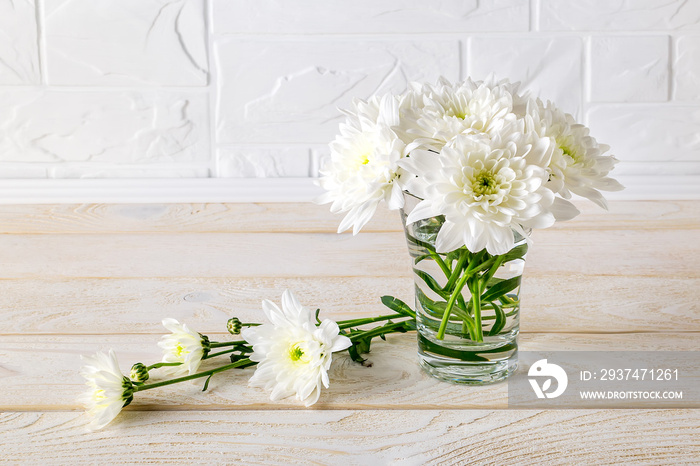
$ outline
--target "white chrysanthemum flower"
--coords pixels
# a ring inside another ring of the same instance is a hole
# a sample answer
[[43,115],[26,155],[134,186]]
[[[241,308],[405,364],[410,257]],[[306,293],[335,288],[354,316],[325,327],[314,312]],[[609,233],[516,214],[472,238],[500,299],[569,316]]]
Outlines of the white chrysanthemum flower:
[[589,130],[586,126],[576,123],[572,115],[562,112],[549,102],[545,106],[539,99],[530,103],[528,110],[532,120],[527,119],[527,124],[541,136],[549,137],[555,145],[548,169],[549,173],[548,187],[565,199],[570,199],[573,193],[589,199],[607,210],[607,203],[600,191],[618,191],[624,189],[623,185],[607,176],[618,161],[614,156],[602,156],[610,147],[599,143],[589,135]]
[[[526,107],[524,98],[517,93],[518,84],[512,84],[505,80],[498,82],[492,79],[485,82],[475,82],[470,79],[455,85],[441,77],[436,85],[424,84],[420,89],[415,85],[409,88],[405,97],[408,104],[402,105],[401,113],[400,134],[412,136],[413,141],[407,144],[406,153],[418,148],[440,151],[443,146],[451,141],[459,134],[468,134],[483,133],[492,137],[506,126],[518,122],[518,117],[524,114]],[[415,106],[415,100],[422,100],[421,106]]]
[[402,173],[397,164],[403,154],[404,144],[391,128],[398,123],[398,97],[388,95],[381,98],[374,97],[367,102],[360,100],[355,100],[353,111],[347,112],[348,120],[340,125],[340,133],[330,145],[331,157],[320,171],[319,185],[327,191],[315,201],[322,204],[332,202],[331,213],[347,213],[338,229],[339,233],[351,227],[356,235],[374,214],[379,203],[384,200],[393,211],[403,206],[402,188],[399,181]]
[[329,381],[327,372],[331,365],[333,352],[347,349],[351,344],[350,338],[339,334],[339,327],[334,321],[324,320],[319,326],[315,325],[314,317],[310,310],[302,306],[291,292],[285,290],[282,296],[282,309],[270,301],[263,301],[263,310],[270,323],[244,329],[241,334],[253,347],[254,351],[250,359],[259,363],[253,376],[248,383],[252,386],[261,387],[270,392],[270,400],[275,401],[294,395],[308,407],[316,402],[319,398],[322,386],[328,389]]
[[190,375],[196,372],[200,365],[203,358],[209,351],[209,341],[207,337],[190,329],[186,324],[181,324],[176,320],[171,318],[167,318],[162,321],[163,326],[172,333],[163,336],[158,344],[163,349],[163,357],[162,362],[171,363],[180,363],[180,365],[174,366],[164,366],[161,370],[165,373],[176,377]]
[[[485,248],[489,254],[496,255],[504,254],[514,247],[514,230],[527,237],[525,228],[544,228],[552,225],[556,219],[549,210],[554,198],[553,192],[543,186],[548,177],[545,169],[534,163],[529,163],[528,158],[544,164],[548,161],[549,141],[543,138],[527,145],[511,135],[508,141],[492,140],[486,137],[477,137],[461,135],[439,153],[417,150],[401,162],[404,168],[425,178],[426,182],[424,198],[408,216],[408,223],[440,215],[445,215],[445,221],[438,234],[435,248],[439,252],[448,252],[459,248],[464,245],[472,252],[479,252]],[[521,135],[520,139],[527,140],[528,135]],[[499,141],[495,148],[494,141]]]
[[90,390],[82,395],[81,400],[85,406],[89,415],[93,417],[90,426],[94,429],[100,429],[105,426],[117,416],[123,407],[127,406],[132,401],[134,389],[131,381],[121,373],[114,353],[111,349],[108,354],[99,352],[92,356],[80,358],[85,362],[80,374],[85,378]]

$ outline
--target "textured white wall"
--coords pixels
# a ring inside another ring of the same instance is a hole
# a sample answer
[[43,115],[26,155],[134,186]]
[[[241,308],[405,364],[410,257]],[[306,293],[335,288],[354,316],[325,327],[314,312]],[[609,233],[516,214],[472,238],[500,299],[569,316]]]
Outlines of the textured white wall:
[[[313,178],[341,119],[336,107],[346,107],[352,98],[390,91],[401,92],[409,80],[483,78],[490,73],[515,80],[585,121],[599,141],[609,144],[622,162],[617,172],[623,181],[666,175],[662,184],[691,184],[700,193],[695,181],[700,174],[700,0],[151,0],[0,0],[0,178],[35,179],[25,184],[36,187],[37,179],[116,178],[176,178],[185,186],[194,178]],[[654,185],[636,184],[653,197]]]

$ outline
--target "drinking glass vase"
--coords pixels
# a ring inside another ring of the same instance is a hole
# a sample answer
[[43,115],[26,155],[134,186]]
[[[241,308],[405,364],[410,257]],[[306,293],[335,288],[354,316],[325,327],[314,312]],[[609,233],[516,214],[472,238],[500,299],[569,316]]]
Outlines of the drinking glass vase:
[[526,238],[514,231],[515,246],[505,254],[493,256],[485,250],[474,253],[464,247],[448,252],[437,253],[435,246],[437,235],[444,222],[443,216],[424,219],[407,225],[405,219],[420,199],[406,193],[404,206],[401,213],[410,256],[413,262],[413,274],[415,285],[415,305],[417,318],[418,350],[421,366],[429,374],[441,380],[458,383],[479,385],[493,383],[506,379],[517,367],[517,339],[519,330],[520,286],[527,249]]

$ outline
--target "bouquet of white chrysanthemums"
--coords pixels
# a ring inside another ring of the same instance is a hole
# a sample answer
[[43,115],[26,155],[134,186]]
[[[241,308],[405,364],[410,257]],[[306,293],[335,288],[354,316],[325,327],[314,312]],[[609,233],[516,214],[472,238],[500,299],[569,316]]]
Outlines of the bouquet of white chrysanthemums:
[[[442,78],[435,85],[412,83],[403,94],[389,94],[355,101],[330,148],[330,158],[320,172],[319,185],[327,191],[316,201],[331,204],[331,212],[346,214],[340,224],[338,233],[351,228],[356,235],[373,216],[380,202],[386,201],[391,210],[402,209],[409,198],[414,205],[404,211],[407,239],[417,264],[428,257],[440,266],[440,278],[418,269],[416,282],[426,289],[416,296],[429,320],[435,320],[436,340],[442,340],[450,322],[459,321],[458,332],[469,335],[474,342],[482,342],[485,332],[491,336],[514,329],[505,322],[520,306],[514,291],[519,287],[520,277],[499,278],[496,273],[510,262],[524,259],[528,244],[531,229],[551,227],[557,220],[569,220],[580,213],[569,200],[574,194],[587,198],[606,209],[606,202],[600,191],[616,191],[624,188],[608,175],[618,161],[614,157],[602,155],[610,148],[595,141],[587,128],[553,105],[520,93],[517,84],[490,79],[483,82],[465,81],[455,85]],[[493,313],[488,324],[480,318],[484,308]],[[471,296],[460,295],[467,288]]]
[[610,148],[589,136],[589,129],[551,104],[519,94],[517,84],[501,81],[474,82],[470,79],[455,85],[441,78],[436,85],[412,83],[404,93],[354,101],[345,123],[340,125],[340,133],[331,144],[331,156],[321,171],[320,184],[327,192],[318,199],[320,203],[332,203],[331,212],[346,213],[338,232],[352,228],[356,235],[371,218],[382,200],[393,210],[403,208],[405,191],[423,200],[409,216],[409,222],[440,215],[445,215],[445,223],[437,238],[437,251],[449,251],[465,245],[474,253],[486,248],[490,254],[502,254],[513,247],[513,229],[525,235],[524,229],[549,227],[557,220],[568,220],[580,213],[569,200],[574,194],[587,198],[606,209],[606,203],[600,191],[618,191],[624,187],[607,175],[618,161],[614,157],[602,155]]

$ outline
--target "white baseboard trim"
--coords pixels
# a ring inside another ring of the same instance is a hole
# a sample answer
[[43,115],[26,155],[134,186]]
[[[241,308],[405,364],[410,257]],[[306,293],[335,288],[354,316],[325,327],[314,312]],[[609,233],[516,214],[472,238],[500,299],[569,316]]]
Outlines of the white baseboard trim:
[[0,204],[84,203],[183,203],[308,202],[323,192],[315,186],[311,178],[203,178],[199,179],[166,178],[162,179],[93,179],[41,180],[13,179],[0,181]]
[[[0,204],[100,203],[221,203],[258,202],[309,202],[323,192],[308,178],[286,178],[226,179],[218,178],[196,179],[170,179],[12,179],[0,180]],[[620,192],[604,193],[608,200],[700,200],[700,175],[686,176],[627,176],[618,178],[627,188]]]

